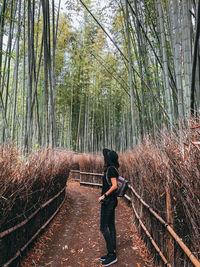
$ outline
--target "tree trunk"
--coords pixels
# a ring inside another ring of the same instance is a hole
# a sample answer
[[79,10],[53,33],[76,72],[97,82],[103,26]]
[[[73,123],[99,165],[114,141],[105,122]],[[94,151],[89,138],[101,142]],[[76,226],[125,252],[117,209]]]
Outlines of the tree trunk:
[[197,61],[199,47],[199,43],[200,25],[200,0],[198,0],[197,5],[197,10],[196,27],[196,31],[194,45],[193,60],[192,69],[192,73],[191,90],[191,113],[194,114],[195,95],[195,81]]
[[176,1],[174,1],[172,2],[173,6],[173,10],[172,14],[173,20],[174,30],[171,31],[174,32],[174,41],[175,39],[174,48],[174,64],[176,79],[176,84],[178,95],[178,120],[183,119],[185,111],[184,110],[184,99],[183,94],[182,75],[182,70],[181,55],[180,36],[180,22],[179,7]]
[[161,0],[157,0],[158,11],[159,15],[160,32],[161,40],[161,47],[163,66],[164,66],[163,75],[164,86],[165,98],[166,105],[169,118],[170,129],[172,130],[173,121],[172,106],[170,89],[169,78],[168,64],[167,53],[167,49],[165,33],[164,28],[163,12],[162,7],[162,2]]
[[126,30],[128,46],[128,50],[129,64],[129,83],[130,87],[131,105],[131,118],[132,136],[132,147],[135,146],[136,142],[136,141],[135,126],[136,128],[134,117],[134,109],[133,92],[133,79],[132,66],[133,64],[131,52],[130,40],[129,23],[129,15],[128,4],[127,0],[126,1]]
[[[28,53],[28,78],[27,97],[26,115],[27,121],[27,126],[25,134],[25,144],[24,144],[26,153],[27,152],[30,152],[31,147],[32,143],[32,117],[31,110],[32,96],[33,76],[32,77],[33,71],[33,62],[34,58],[33,57],[34,53],[33,48],[34,50],[34,34],[32,33],[33,29],[33,24],[32,26],[33,20],[31,7],[31,3],[32,2],[28,1],[28,27],[27,31],[28,37],[28,48],[29,46]],[[33,4],[34,6],[34,1]]]
[[13,89],[14,93],[13,106],[12,123],[11,134],[11,140],[14,141],[15,137],[15,126],[16,108],[17,98],[18,82],[18,78],[19,60],[19,42],[21,31],[21,0],[19,0],[18,18],[18,24],[17,35],[16,52],[15,70],[14,73],[14,84]]
[[77,138],[76,143],[76,150],[74,151],[78,151],[76,152],[80,151],[80,135],[81,121],[82,106],[82,100],[81,98],[79,113],[78,125],[77,130],[77,136],[76,140]]
[[185,107],[185,111],[186,115],[190,115],[190,107],[191,103],[190,96],[191,83],[192,63],[192,56],[191,39],[192,41],[191,34],[191,28],[190,9],[190,0],[183,0],[182,3],[182,12],[183,16],[182,31],[182,35],[183,51],[183,55],[184,77],[185,81],[184,86],[184,91]]
[[2,84],[1,84],[3,72],[2,74],[2,65],[3,49],[3,40],[4,30],[5,18],[5,14],[7,3],[7,1],[5,0],[3,0],[2,11],[1,9],[0,18],[0,92],[2,92]]

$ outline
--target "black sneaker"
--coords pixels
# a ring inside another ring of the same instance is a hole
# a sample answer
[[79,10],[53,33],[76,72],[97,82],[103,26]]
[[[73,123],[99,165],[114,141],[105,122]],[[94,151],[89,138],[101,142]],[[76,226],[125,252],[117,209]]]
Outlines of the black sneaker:
[[117,262],[117,258],[115,253],[113,254],[108,254],[107,258],[103,261],[101,265],[104,266],[109,266]]
[[102,261],[106,260],[109,256],[109,254],[106,255],[101,257],[100,260]]

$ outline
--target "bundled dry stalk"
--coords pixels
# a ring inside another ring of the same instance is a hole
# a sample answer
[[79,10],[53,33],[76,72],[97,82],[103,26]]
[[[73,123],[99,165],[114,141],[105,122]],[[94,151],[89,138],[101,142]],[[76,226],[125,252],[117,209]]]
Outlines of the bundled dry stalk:
[[[73,157],[72,162],[72,166],[74,170],[79,170],[85,172],[89,172],[93,173],[93,172],[97,173],[101,173],[103,172],[103,168],[104,164],[103,156],[99,155],[87,154],[82,154],[76,155],[76,153]],[[75,169],[74,167],[75,165]]]
[[[129,179],[131,183],[141,197],[166,221],[173,227],[175,231],[198,259],[200,255],[200,174],[200,123],[190,120],[187,128],[182,129],[180,136],[164,131],[157,136],[156,142],[148,138],[140,145],[131,150],[119,155],[120,169],[120,174]],[[36,210],[40,205],[53,196],[65,185],[70,169],[79,170],[83,172],[102,173],[104,163],[102,155],[82,154],[76,154],[68,152],[64,150],[53,150],[49,149],[31,154],[27,161],[16,152],[12,146],[8,147],[1,147],[0,152],[0,229],[2,231],[20,222],[26,217]],[[151,217],[147,210],[143,209],[139,203],[136,203],[137,211],[148,230],[165,255],[168,253],[169,245],[169,240],[163,227]],[[189,262],[177,245],[174,242],[173,254],[174,266],[190,266]],[[169,210],[168,202],[170,202],[170,213]]]
[[0,229],[2,231],[11,227],[22,221],[36,210],[43,203],[59,192],[65,185],[69,174],[70,166],[70,162],[72,157],[72,153],[67,152],[64,150],[59,150],[45,149],[47,150],[32,153],[26,160],[17,153],[12,146],[8,147],[1,147],[0,156],[0,199],[1,197],[0,206]]
[[[129,179],[131,183],[139,195],[169,224],[182,239],[185,244],[187,245],[197,258],[200,258],[200,159],[200,123],[192,120],[190,120],[187,127],[183,128],[179,134],[175,134],[164,131],[157,136],[156,141],[148,138],[140,145],[131,150],[119,154],[120,168],[120,174]],[[154,239],[166,256],[169,254],[169,242],[172,242],[171,255],[174,266],[191,266],[188,258],[184,254],[176,242],[170,241],[169,237],[162,225],[153,218],[139,203],[136,203],[138,213],[142,220],[152,234]],[[103,167],[103,156],[84,155],[79,155],[77,160],[81,171],[102,173]]]
[[[188,128],[183,129],[180,136],[175,135],[166,131],[159,135],[156,142],[146,138],[144,143],[133,150],[120,155],[120,173],[130,180],[132,185],[145,201],[167,221],[173,227],[175,231],[182,239],[195,255],[198,259],[200,255],[200,210],[199,208],[200,202],[200,127],[195,121],[190,121]],[[156,233],[154,237],[165,253],[167,250],[167,240],[163,229],[155,225],[148,216],[146,211],[139,213],[148,229]],[[174,252],[174,258],[175,266],[183,266],[183,255],[175,243]],[[171,217],[169,222],[168,214],[167,197],[171,202]]]

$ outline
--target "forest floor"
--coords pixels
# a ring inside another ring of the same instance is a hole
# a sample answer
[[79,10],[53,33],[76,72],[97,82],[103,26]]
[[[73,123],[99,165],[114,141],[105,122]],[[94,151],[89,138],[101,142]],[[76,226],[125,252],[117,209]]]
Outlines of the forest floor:
[[[99,230],[100,206],[98,202],[98,198],[100,194],[100,190],[94,188],[82,186],[77,182],[69,180],[66,191],[66,200],[61,209],[52,222],[37,240],[32,247],[22,259],[20,263],[20,267],[28,267],[32,266],[43,267],[56,267],[60,266],[67,267],[98,267],[102,266],[99,257],[106,254],[106,249],[105,242],[102,235]],[[134,267],[149,267],[154,266],[151,259],[150,254],[138,234],[136,227],[132,221],[132,210],[127,206],[125,202],[120,199],[116,211],[117,250],[116,250],[118,262],[112,266],[121,267],[127,266]]]

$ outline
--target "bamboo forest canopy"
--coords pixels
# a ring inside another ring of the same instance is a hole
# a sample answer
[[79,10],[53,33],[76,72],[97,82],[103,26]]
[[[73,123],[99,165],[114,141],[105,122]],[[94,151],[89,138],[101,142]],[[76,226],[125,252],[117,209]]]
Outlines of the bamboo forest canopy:
[[190,0],[105,0],[76,0],[62,1],[34,0],[30,1],[20,0],[1,0],[0,6],[0,145],[13,142],[26,153],[39,147],[61,147],[80,152],[88,152],[99,151],[106,146],[123,151],[134,146],[148,134],[154,137],[155,132],[165,127],[172,131],[181,127],[181,123],[186,123],[189,115],[198,116],[200,105],[200,65],[199,61],[200,1]]

